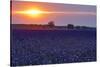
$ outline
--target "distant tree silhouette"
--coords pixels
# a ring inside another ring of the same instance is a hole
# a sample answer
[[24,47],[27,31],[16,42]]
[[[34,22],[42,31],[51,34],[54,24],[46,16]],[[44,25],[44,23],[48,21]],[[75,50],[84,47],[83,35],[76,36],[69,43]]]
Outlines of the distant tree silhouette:
[[77,26],[74,28],[79,29],[89,29],[89,27],[85,26]]
[[86,29],[90,27],[85,26],[81,26],[82,29]]
[[55,26],[54,21],[50,21],[49,23],[48,21],[48,26],[52,27]]
[[74,28],[78,29],[81,29],[81,26],[77,26]]
[[72,24],[68,24],[67,27],[69,29],[73,29],[74,27],[74,25]]

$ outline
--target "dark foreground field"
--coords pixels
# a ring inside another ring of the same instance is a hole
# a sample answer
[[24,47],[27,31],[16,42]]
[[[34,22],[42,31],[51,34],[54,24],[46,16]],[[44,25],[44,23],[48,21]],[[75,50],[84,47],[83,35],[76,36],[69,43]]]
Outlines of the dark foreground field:
[[59,31],[55,30],[54,31],[52,30],[44,30],[44,31],[42,30],[38,31],[40,30],[35,31],[29,30],[13,30],[11,36],[11,66],[17,66],[30,65],[34,65],[49,64],[66,63],[79,62],[83,62],[96,61],[96,31],[94,30],[66,30],[68,31],[61,30],[57,30]]

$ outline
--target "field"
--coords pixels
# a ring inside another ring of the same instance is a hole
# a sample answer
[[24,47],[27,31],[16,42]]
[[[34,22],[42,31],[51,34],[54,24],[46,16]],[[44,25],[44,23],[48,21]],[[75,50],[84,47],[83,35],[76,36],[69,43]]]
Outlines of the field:
[[81,62],[85,62],[96,61],[96,30],[12,30],[11,37],[11,66],[15,66],[32,65],[38,65],[49,64],[66,63]]

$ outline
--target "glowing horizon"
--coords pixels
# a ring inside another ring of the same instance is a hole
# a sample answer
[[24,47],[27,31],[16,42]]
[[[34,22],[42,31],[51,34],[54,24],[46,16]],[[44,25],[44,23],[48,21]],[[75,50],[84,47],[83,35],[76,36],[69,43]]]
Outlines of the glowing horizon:
[[12,23],[15,24],[46,24],[50,21],[54,21],[56,25],[61,26],[71,23],[70,24],[78,25],[91,26],[96,27],[96,6],[81,5],[63,4],[54,3],[38,2],[33,2],[17,1],[13,1],[12,4]]
[[26,10],[24,11],[13,11],[13,14],[28,14],[32,15],[45,14],[72,14],[85,15],[96,15],[96,13],[94,12],[74,12],[76,11],[72,12],[68,11],[64,12],[55,11],[57,12],[53,11],[51,12],[47,11],[35,10]]

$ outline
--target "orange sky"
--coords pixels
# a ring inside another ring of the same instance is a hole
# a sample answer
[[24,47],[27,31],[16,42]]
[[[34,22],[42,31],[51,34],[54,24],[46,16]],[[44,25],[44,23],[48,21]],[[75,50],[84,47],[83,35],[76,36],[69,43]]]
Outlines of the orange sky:
[[[77,25],[85,25],[96,26],[96,8],[95,6],[79,5],[62,4],[52,3],[35,2],[29,2],[17,1],[13,1],[12,4],[12,23],[17,24],[46,24],[50,21],[55,21],[56,25],[64,25],[70,23]],[[18,11],[22,12],[18,14],[19,13],[13,13],[17,11]],[[37,10],[41,12],[39,13],[35,12],[38,11]],[[38,14],[34,14],[34,12],[36,13]],[[37,11],[34,11],[35,10]]]

